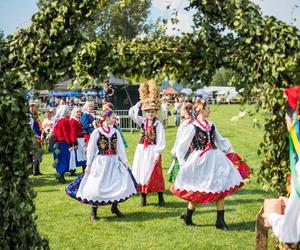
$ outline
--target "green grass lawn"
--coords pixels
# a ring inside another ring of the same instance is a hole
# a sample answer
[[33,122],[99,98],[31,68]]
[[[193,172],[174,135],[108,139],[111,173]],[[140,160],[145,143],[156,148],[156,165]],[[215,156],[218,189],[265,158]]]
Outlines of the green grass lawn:
[[[198,227],[186,227],[178,217],[186,208],[187,202],[175,197],[168,191],[170,184],[166,182],[167,188],[165,195],[166,205],[163,209],[156,207],[157,199],[156,193],[148,196],[148,206],[141,208],[139,204],[139,197],[136,196],[119,205],[120,209],[127,216],[123,218],[118,218],[111,214],[110,207],[99,207],[98,212],[100,219],[97,223],[91,222],[89,218],[91,207],[74,200],[67,196],[64,191],[66,185],[58,184],[54,177],[55,171],[52,166],[52,155],[45,153],[41,169],[44,176],[32,177],[34,188],[37,192],[37,198],[35,199],[38,229],[41,234],[48,237],[51,249],[253,249],[255,242],[255,217],[264,199],[268,194],[262,190],[256,182],[255,173],[241,190],[226,199],[226,208],[225,219],[231,231],[225,232],[218,230],[214,227],[216,216],[215,204],[198,206],[193,218]],[[223,137],[229,138],[236,152],[247,159],[247,163],[255,170],[260,164],[260,157],[256,154],[258,146],[262,139],[263,131],[253,128],[250,118],[246,117],[236,123],[231,123],[230,118],[238,113],[240,105],[220,105],[211,107],[212,112],[209,120],[214,121]],[[176,129],[173,125],[174,117],[169,118],[171,127],[166,130],[167,147],[163,156],[163,167],[165,176],[171,162],[171,156],[170,151],[175,139]],[[139,133],[132,133],[126,132],[124,134],[129,144],[127,151],[129,160],[131,163],[139,137]],[[71,181],[75,178],[66,176],[67,181]]]

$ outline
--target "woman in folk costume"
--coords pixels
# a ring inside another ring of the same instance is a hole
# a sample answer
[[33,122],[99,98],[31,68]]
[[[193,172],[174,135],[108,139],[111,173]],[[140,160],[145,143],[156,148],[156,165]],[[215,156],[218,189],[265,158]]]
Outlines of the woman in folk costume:
[[54,124],[53,133],[56,139],[56,142],[53,148],[53,153],[56,167],[57,177],[56,177],[59,182],[63,183],[67,182],[64,177],[65,172],[69,171],[70,151],[73,150],[73,145],[71,141],[70,134],[70,126],[69,119],[70,115],[68,106],[64,105],[60,105],[56,113]]
[[284,199],[284,205],[285,209],[284,214],[272,213],[267,218],[269,223],[272,227],[273,233],[278,237],[280,241],[287,243],[300,243],[300,159],[300,91],[300,85],[295,87],[286,88],[285,93],[288,99],[288,104],[286,114],[286,121],[289,134],[290,159],[291,179],[291,193],[289,199]]
[[128,163],[124,146],[119,131],[111,126],[111,119],[112,109],[106,108],[102,117],[103,124],[92,132],[87,149],[87,166],[85,170],[85,174],[80,176],[73,182],[67,186],[66,193],[71,197],[87,204],[92,205],[92,211],[91,218],[93,221],[97,220],[97,210],[98,206],[112,205],[111,210],[112,213],[119,217],[125,216],[118,210],[118,203],[122,202],[137,193],[137,185],[128,167]]
[[[192,216],[195,209],[196,204],[208,204],[216,201],[217,209],[217,219],[215,225],[217,229],[228,230],[228,227],[224,219],[224,198],[230,195],[241,187],[244,183],[242,176],[238,170],[223,152],[231,152],[232,148],[229,141],[222,138],[215,126],[212,122],[207,121],[210,111],[207,102],[202,98],[197,100],[194,106],[194,111],[197,115],[193,123],[188,125],[184,131],[183,136],[179,138],[176,150],[176,155],[179,161],[180,169],[174,183],[171,188],[172,193],[182,199],[189,201],[187,212],[180,216],[185,221],[186,225],[195,225],[192,220]],[[192,146],[192,151],[186,159],[186,154]]]
[[[143,84],[142,83],[139,90],[141,102],[139,102],[129,110],[129,115],[141,128],[141,137],[134,156],[132,171],[139,185],[139,189],[141,193],[141,206],[146,206],[146,197],[148,193],[157,192],[159,200],[158,203],[159,206],[164,206],[165,202],[164,203],[163,191],[165,190],[164,179],[162,169],[162,164],[161,155],[165,147],[165,135],[163,126],[156,116],[157,112],[160,108],[159,97],[159,90],[154,81],[150,81]],[[146,114],[146,118],[138,116],[140,105],[142,105],[142,109]]]
[[[175,180],[178,172],[179,170],[179,164],[178,160],[176,156],[176,148],[178,145],[178,140],[184,136],[183,132],[186,127],[193,122],[192,117],[193,109],[193,105],[190,103],[185,103],[181,112],[185,120],[182,122],[178,128],[176,137],[174,145],[171,151],[173,159],[172,165],[171,166],[168,172],[169,176],[169,182],[174,183]],[[184,157],[187,158],[190,152],[190,150],[188,150],[187,155]]]
[[84,139],[86,143],[88,143],[90,136],[94,129],[94,125],[93,124],[94,118],[92,114],[94,106],[92,102],[87,101],[84,105],[82,110],[83,112],[82,116],[81,117],[81,122],[83,127],[84,135]]
[[74,151],[73,149],[70,153],[70,170],[75,171],[76,167],[82,167],[84,173],[84,170],[86,166],[86,145],[84,141],[83,129],[80,118],[81,118],[81,110],[79,107],[75,107],[72,111],[72,114],[70,120],[70,132],[71,142],[72,142],[74,146]]

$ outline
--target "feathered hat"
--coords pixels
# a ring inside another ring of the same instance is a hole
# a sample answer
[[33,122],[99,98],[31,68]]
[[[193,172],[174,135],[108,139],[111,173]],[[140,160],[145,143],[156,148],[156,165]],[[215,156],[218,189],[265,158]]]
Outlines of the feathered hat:
[[156,84],[154,80],[150,80],[150,81],[141,84],[139,88],[140,99],[142,104],[142,109],[143,111],[150,110],[159,110],[160,108],[160,99],[159,101],[160,96],[160,92],[159,88]]

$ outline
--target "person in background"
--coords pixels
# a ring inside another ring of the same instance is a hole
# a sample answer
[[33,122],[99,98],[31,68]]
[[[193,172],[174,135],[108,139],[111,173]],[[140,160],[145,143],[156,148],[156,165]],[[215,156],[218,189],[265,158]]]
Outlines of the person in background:
[[174,107],[175,123],[176,127],[179,127],[180,125],[180,121],[181,113],[180,115],[182,104],[180,101],[178,97],[176,97],[175,100]]
[[40,164],[42,161],[42,146],[43,142],[42,138],[43,128],[41,121],[38,115],[38,110],[36,102],[32,101],[29,101],[29,123],[32,130],[34,134],[32,158],[32,163],[33,173],[35,176],[43,174],[40,171]]
[[161,106],[162,116],[163,124],[164,128],[167,128],[168,126],[168,106],[167,97],[163,97],[162,100]]
[[74,149],[70,136],[70,125],[69,121],[70,115],[68,106],[64,105],[60,105],[56,113],[54,124],[53,133],[56,139],[56,142],[53,148],[53,154],[56,167],[57,176],[56,179],[61,183],[67,183],[64,177],[65,173],[69,171],[70,151]]
[[[181,109],[181,114],[184,118],[184,120],[180,125],[177,131],[177,133],[174,145],[171,151],[172,156],[173,160],[172,164],[168,172],[169,176],[169,182],[174,183],[180,166],[178,160],[176,156],[176,147],[178,146],[178,142],[184,135],[184,131],[187,126],[193,122],[193,116],[192,118],[193,110],[193,105],[190,103],[185,103],[182,110]],[[191,150],[188,150],[187,154],[185,157],[186,159],[191,152]]]
[[287,243],[300,243],[300,159],[300,90],[300,86],[296,86],[285,89],[285,93],[288,99],[285,119],[286,119],[287,130],[289,131],[290,162],[291,176],[291,193],[289,198],[279,198],[282,202],[282,206],[284,209],[284,214],[272,213],[268,215],[264,215],[267,219],[272,228],[273,233],[277,236],[280,241]]
[[84,139],[86,143],[87,144],[89,140],[90,136],[94,129],[93,120],[94,122],[94,117],[92,114],[94,107],[93,103],[88,101],[84,104],[82,111],[83,111],[83,113],[81,117],[81,121],[83,128],[84,135]]
[[78,107],[74,107],[72,111],[71,117],[70,120],[70,136],[71,142],[74,148],[75,149],[70,152],[70,165],[69,169],[72,170],[71,175],[73,174],[74,176],[76,167],[82,167],[83,172],[84,172],[86,165],[86,145],[84,141],[84,137],[83,128],[81,122],[81,115],[82,113],[80,108]]
[[119,131],[122,138],[122,140],[126,149],[128,146],[128,144],[126,140],[124,134],[123,136],[122,129],[120,127],[119,120],[119,116],[117,116],[114,112],[112,115],[112,123],[113,127],[117,129]]
[[[48,151],[51,152],[52,152],[53,144],[49,139],[49,137],[53,130],[54,122],[53,118],[52,117],[52,111],[51,109],[47,109],[45,113],[45,117],[42,124],[43,128],[43,136],[45,144],[43,144],[48,146]],[[46,143],[47,141],[47,145]]]

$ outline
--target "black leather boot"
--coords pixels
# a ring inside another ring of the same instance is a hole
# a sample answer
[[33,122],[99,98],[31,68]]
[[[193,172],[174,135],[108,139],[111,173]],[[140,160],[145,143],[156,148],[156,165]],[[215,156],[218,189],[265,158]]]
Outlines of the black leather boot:
[[67,183],[66,182],[66,180],[64,178],[64,174],[60,174],[58,173],[56,178],[58,181],[59,182],[63,184]]
[[92,205],[92,210],[90,218],[92,221],[97,221],[98,220],[97,215],[97,208],[99,207],[93,206]]
[[221,229],[222,230],[227,231],[229,230],[228,226],[225,221],[224,218],[224,210],[217,210],[217,219],[215,225],[217,229]]
[[75,170],[70,170],[70,176],[76,176]]
[[179,217],[184,220],[185,224],[188,226],[194,226],[197,224],[194,224],[192,220],[192,216],[195,210],[196,209],[192,210],[188,208],[187,209],[186,213],[184,213]]
[[39,163],[35,163],[34,165],[33,163],[34,175],[34,176],[38,176],[43,174],[40,172],[40,164]]
[[147,199],[146,201],[147,194],[145,193],[141,193],[140,207],[141,206],[142,207],[147,205]]
[[165,204],[164,197],[163,196],[163,192],[158,192],[158,205],[159,207],[163,207]]
[[124,214],[119,211],[118,207],[118,203],[113,203],[111,209],[111,211],[114,215],[115,213],[117,217],[124,217]]

